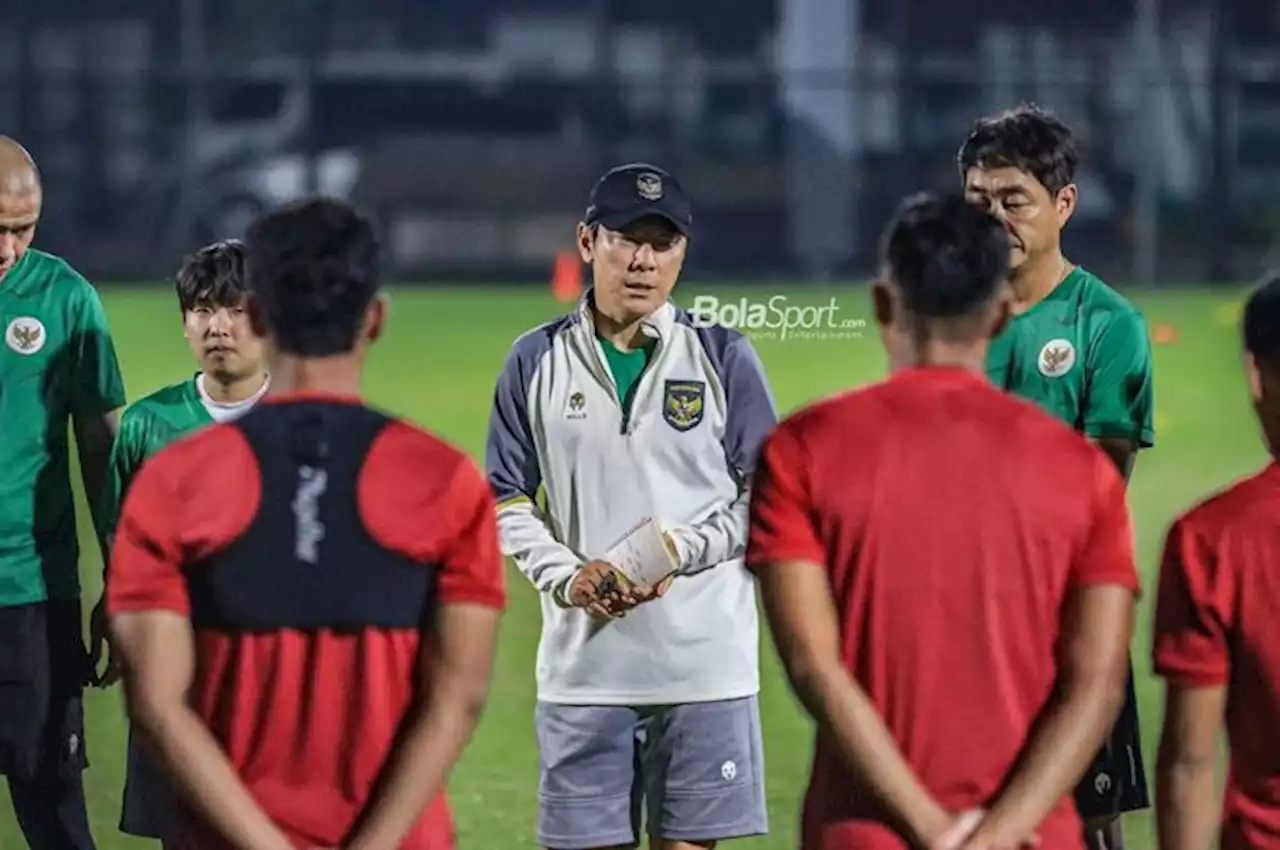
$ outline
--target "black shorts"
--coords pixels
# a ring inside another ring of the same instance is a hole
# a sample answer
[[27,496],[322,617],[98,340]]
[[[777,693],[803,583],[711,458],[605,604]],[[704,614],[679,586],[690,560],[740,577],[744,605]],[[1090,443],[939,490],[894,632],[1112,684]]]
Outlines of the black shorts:
[[77,600],[48,602],[0,608],[0,774],[21,781],[52,780],[76,775],[88,766],[84,740],[83,690],[89,678],[90,666],[84,643],[80,604]]
[[131,727],[127,747],[126,777],[121,810],[120,831],[137,837],[163,840],[171,827],[174,805],[174,794],[171,781],[160,769],[155,755],[147,748],[136,730]]
[[1139,718],[1132,664],[1130,667],[1125,702],[1105,747],[1096,757],[1076,789],[1076,804],[1082,818],[1087,820],[1147,809],[1151,806],[1141,742]]

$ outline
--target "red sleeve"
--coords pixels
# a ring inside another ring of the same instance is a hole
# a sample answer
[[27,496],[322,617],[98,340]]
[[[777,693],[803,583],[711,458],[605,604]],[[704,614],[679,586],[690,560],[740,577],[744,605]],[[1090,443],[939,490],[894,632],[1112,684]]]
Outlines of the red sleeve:
[[445,604],[468,602],[502,608],[505,604],[504,562],[499,547],[494,496],[480,472],[466,455],[423,430],[403,422],[390,423],[375,440],[360,476],[357,496],[362,519],[370,533],[383,545],[440,570],[439,581],[440,601]]
[[1112,464],[1100,450],[1094,450],[1095,495],[1090,528],[1086,540],[1073,562],[1070,584],[1077,586],[1108,584],[1118,585],[1137,591],[1140,586],[1136,564],[1134,534],[1126,497],[1124,481]]
[[1154,632],[1153,658],[1155,671],[1174,685],[1184,687],[1207,687],[1225,685],[1229,679],[1230,662],[1227,626],[1220,607],[1216,604],[1214,555],[1184,516],[1175,522],[1166,537],[1159,580]]
[[496,502],[482,474],[470,460],[463,458],[458,464],[449,489],[448,505],[453,513],[449,526],[451,532],[444,542],[442,554],[442,570],[439,586],[442,604],[470,603],[504,608],[506,599],[505,588],[504,561],[500,551],[496,518]]
[[804,561],[822,564],[826,562],[826,552],[814,524],[811,498],[803,483],[803,456],[794,426],[783,423],[765,440],[753,478],[746,564],[752,570],[764,564],[791,561]]
[[106,586],[106,605],[109,616],[151,610],[166,610],[189,616],[190,606],[183,567],[182,543],[179,537],[178,503],[175,488],[171,486],[173,454],[161,453],[144,465],[132,481],[125,499],[111,550]]

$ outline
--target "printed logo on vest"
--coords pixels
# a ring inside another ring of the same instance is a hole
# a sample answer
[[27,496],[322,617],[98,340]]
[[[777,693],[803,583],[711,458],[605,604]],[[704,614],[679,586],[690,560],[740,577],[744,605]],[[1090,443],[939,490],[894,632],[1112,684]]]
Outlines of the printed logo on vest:
[[327,471],[309,466],[301,466],[298,471],[299,479],[298,488],[292,504],[296,522],[295,556],[301,561],[315,565],[318,561],[318,546],[325,536],[325,528],[319,517],[318,501],[327,489]]

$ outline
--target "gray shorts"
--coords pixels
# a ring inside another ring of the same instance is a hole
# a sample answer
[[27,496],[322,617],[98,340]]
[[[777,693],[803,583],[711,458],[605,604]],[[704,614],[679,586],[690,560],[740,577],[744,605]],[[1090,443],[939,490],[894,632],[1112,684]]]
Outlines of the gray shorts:
[[551,850],[585,850],[637,845],[644,833],[667,840],[706,841],[766,834],[768,826],[764,786],[763,747],[757,697],[670,706],[619,707],[566,705],[538,702],[535,713],[540,760],[538,844]]

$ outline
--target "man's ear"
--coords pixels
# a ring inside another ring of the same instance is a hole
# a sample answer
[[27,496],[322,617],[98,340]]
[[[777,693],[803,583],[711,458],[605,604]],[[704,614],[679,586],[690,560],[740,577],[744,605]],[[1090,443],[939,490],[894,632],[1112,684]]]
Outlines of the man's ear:
[[584,263],[589,265],[593,262],[596,232],[595,228],[587,225],[583,222],[579,222],[577,226],[577,242],[581,258]]
[[379,294],[370,304],[366,311],[364,322],[364,336],[369,343],[378,342],[384,331],[389,306],[386,294]]
[[251,294],[246,301],[246,308],[252,331],[258,338],[265,338],[269,333],[269,329],[261,300]]
[[890,327],[894,322],[896,309],[894,296],[889,285],[883,279],[876,279],[871,286],[871,294],[874,318],[878,326],[882,328]]
[[1069,184],[1059,191],[1055,200],[1055,213],[1057,217],[1059,229],[1064,228],[1073,215],[1077,204],[1077,184]]
[[1266,389],[1264,385],[1264,376],[1255,356],[1250,351],[1244,351],[1243,360],[1246,382],[1251,398],[1255,405],[1263,403]]

